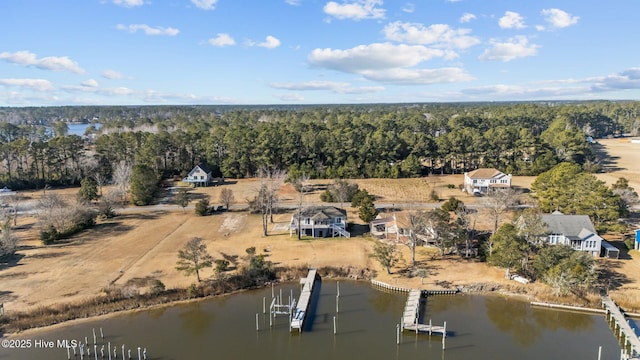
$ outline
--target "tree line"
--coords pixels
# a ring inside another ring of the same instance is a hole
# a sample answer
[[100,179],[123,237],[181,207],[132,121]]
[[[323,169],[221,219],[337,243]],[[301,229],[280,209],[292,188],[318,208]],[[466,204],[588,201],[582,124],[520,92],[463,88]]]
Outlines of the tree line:
[[[537,175],[562,162],[575,163],[591,171],[597,170],[599,161],[586,137],[600,138],[625,133],[637,133],[639,126],[640,102],[587,102],[581,103],[428,104],[315,106],[287,107],[198,107],[194,106],[17,108],[0,108],[0,183],[18,188],[79,184],[82,179],[97,173],[110,180],[115,166],[121,162],[149,167],[158,177],[183,176],[198,163],[208,163],[220,177],[238,178],[257,176],[261,169],[286,170],[292,179],[305,174],[313,178],[391,178],[460,173],[482,167],[493,167],[515,175]],[[85,137],[65,134],[65,121],[98,121],[101,127],[90,126]]]

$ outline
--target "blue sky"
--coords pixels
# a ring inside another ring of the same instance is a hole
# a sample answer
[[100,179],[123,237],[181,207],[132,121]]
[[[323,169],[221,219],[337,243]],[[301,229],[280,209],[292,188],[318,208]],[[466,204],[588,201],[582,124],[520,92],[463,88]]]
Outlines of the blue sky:
[[640,99],[640,45],[635,38],[640,32],[640,0],[597,1],[593,0],[411,0],[61,0],[1,0],[0,11],[0,106],[201,104],[291,104],[486,101],[616,99]]

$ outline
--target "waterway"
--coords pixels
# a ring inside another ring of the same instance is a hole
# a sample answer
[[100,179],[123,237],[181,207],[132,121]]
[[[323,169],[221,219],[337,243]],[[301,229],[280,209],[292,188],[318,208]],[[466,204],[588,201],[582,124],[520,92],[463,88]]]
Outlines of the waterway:
[[[98,358],[103,344],[117,347],[118,360],[122,358],[122,345],[131,350],[132,358],[137,359],[138,348],[147,349],[147,359],[250,359],[254,360],[285,359],[313,360],[318,359],[365,359],[369,360],[410,359],[443,359],[451,360],[474,359],[597,359],[598,347],[602,345],[602,359],[619,359],[620,348],[606,322],[604,316],[536,308],[523,301],[497,296],[456,295],[428,297],[424,314],[427,323],[430,318],[435,326],[446,321],[449,332],[442,350],[442,336],[403,332],[398,346],[395,330],[403,312],[406,294],[385,292],[372,288],[367,282],[339,282],[340,294],[336,310],[337,282],[322,281],[318,289],[303,333],[290,332],[287,316],[278,317],[270,328],[268,314],[263,314],[263,297],[268,311],[272,288],[246,292],[218,298],[134,313],[129,313],[33,333],[17,337],[31,342],[30,349],[14,349],[0,348],[0,359],[67,359],[67,349],[57,347],[60,341],[88,341],[91,354],[83,359],[94,359],[93,333],[96,329]],[[300,284],[288,284],[272,289],[277,296],[281,290],[286,303],[291,292],[297,297],[300,291]],[[54,344],[54,348],[36,349],[36,341],[39,346]],[[334,334],[333,317],[336,316],[336,334]],[[104,329],[104,339],[100,339],[100,328]],[[258,331],[255,325],[258,313]]]

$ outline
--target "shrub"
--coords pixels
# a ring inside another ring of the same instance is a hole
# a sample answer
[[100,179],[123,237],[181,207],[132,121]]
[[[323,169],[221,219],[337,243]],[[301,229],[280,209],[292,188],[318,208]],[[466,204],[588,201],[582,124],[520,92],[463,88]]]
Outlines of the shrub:
[[49,245],[54,243],[58,240],[60,239],[60,235],[57,230],[53,225],[50,225],[46,228],[41,230],[40,234],[40,238],[42,241],[44,245]]
[[460,200],[454,197],[452,197],[442,204],[441,208],[446,211],[456,211],[464,207],[464,203]]
[[334,198],[331,192],[328,189],[321,193],[320,197],[321,201],[326,202],[335,202]]
[[205,216],[209,214],[210,209],[209,200],[205,198],[198,201],[195,206],[195,213],[200,216]]
[[156,279],[154,279],[151,285],[151,286],[150,290],[152,294],[156,295],[160,294],[165,291],[166,287],[165,286],[160,280]]

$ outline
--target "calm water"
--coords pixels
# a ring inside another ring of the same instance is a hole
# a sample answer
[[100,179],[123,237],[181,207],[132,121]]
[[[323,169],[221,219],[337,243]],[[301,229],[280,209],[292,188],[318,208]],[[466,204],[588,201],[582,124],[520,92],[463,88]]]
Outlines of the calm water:
[[[273,327],[269,329],[269,317],[262,314],[262,298],[271,298],[271,289],[258,290],[206,301],[125,315],[27,336],[33,344],[29,350],[0,349],[0,359],[67,359],[66,349],[33,349],[37,340],[88,339],[92,354],[84,359],[93,359],[93,327],[101,344],[99,328],[104,328],[105,340],[118,346],[118,359],[121,359],[121,344],[131,351],[133,359],[137,359],[137,346],[148,348],[148,359],[338,359],[382,359],[445,359],[449,360],[476,359],[597,359],[599,345],[603,347],[603,359],[619,359],[620,347],[602,316],[555,311],[530,307],[527,303],[500,297],[470,296],[465,295],[428,298],[424,317],[439,325],[446,321],[451,334],[446,337],[446,350],[442,351],[442,337],[403,332],[400,345],[396,345],[396,326],[403,311],[406,295],[385,293],[371,288],[367,282],[340,282],[339,313],[336,315],[336,282],[324,281],[320,286],[312,311],[316,314],[307,321],[308,328],[301,334],[289,332],[288,319],[282,316],[276,319]],[[297,298],[299,285],[293,284],[275,288],[276,295],[281,288],[286,299],[292,291]],[[337,335],[333,334],[333,316],[337,317]],[[260,330],[256,331],[255,313],[259,313]]]

